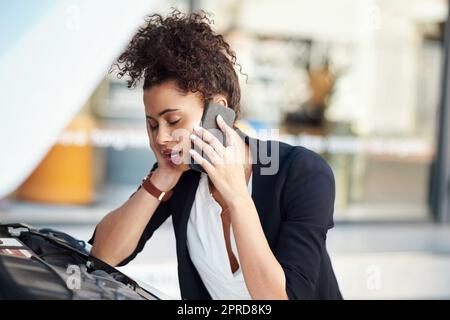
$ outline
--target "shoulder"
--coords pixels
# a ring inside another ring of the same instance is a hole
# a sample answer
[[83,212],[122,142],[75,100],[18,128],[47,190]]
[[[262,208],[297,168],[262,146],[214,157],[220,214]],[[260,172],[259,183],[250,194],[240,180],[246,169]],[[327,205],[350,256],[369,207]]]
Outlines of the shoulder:
[[[293,181],[313,176],[322,176],[334,183],[334,175],[330,166],[322,156],[315,152],[302,146],[297,146],[278,140],[263,140],[255,139],[258,145],[257,154],[257,162],[261,168],[262,175],[276,175],[277,179]],[[264,169],[268,168],[272,169],[263,172]]]
[[[302,146],[295,146],[281,141],[271,140],[270,147],[267,149],[271,149],[270,154],[279,160],[279,164],[280,174],[285,175],[286,179],[293,180],[303,177],[312,176],[323,176],[334,181],[334,175],[330,166],[322,156],[315,152]],[[274,151],[276,147],[277,151]]]
[[283,173],[284,180],[281,199],[282,199],[282,206],[288,218],[297,219],[329,228],[334,225],[333,218],[335,195],[335,181],[332,169],[322,156],[313,151],[301,146],[291,146],[287,149],[285,160],[283,167],[284,175]]
[[322,176],[326,177],[332,181],[334,181],[334,175],[332,170],[330,166],[322,156],[315,152],[304,147],[300,146],[291,146],[291,151],[290,149],[289,155],[286,161],[286,164],[288,167],[289,176],[295,178],[303,177],[308,176]]

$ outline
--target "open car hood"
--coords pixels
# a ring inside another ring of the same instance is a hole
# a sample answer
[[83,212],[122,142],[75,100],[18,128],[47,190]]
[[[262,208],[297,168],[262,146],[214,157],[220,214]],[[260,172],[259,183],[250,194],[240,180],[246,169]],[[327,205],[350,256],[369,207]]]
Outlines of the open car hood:
[[142,282],[133,280],[118,270],[90,255],[90,245],[82,241],[76,239],[65,233],[50,229],[42,229],[38,230],[30,226],[22,224],[0,224],[0,299],[63,299],[84,300],[91,299],[124,300],[151,300],[172,299],[153,287]]

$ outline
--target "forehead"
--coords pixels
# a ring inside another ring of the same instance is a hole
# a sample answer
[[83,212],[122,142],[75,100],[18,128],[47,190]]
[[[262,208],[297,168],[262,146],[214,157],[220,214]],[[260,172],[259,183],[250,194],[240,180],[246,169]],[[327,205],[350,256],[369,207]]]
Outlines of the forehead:
[[199,94],[190,92],[186,93],[179,89],[179,87],[172,81],[170,82],[165,82],[161,84],[153,86],[143,91],[143,99],[145,110],[147,115],[157,116],[159,112],[160,112],[167,108],[173,108],[182,109],[196,107],[202,107],[202,100]]

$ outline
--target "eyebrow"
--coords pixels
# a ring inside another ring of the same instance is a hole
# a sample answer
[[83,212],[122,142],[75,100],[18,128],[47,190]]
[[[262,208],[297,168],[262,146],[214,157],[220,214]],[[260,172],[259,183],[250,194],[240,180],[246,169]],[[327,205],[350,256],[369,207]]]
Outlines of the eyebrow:
[[[166,109],[162,111],[158,114],[158,118],[159,117],[163,115],[168,112],[177,111],[180,109],[169,108],[167,109]],[[148,115],[146,115],[147,120],[148,119],[152,119],[156,120],[156,119]]]

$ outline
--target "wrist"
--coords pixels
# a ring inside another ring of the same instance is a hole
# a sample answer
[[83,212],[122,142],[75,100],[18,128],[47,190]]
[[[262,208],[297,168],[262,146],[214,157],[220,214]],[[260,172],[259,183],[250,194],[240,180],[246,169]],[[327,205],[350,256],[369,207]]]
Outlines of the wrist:
[[160,201],[168,201],[171,197],[173,193],[173,190],[162,190],[157,186],[155,184],[152,180],[152,179],[154,172],[150,172],[143,180],[141,185],[143,189],[144,189],[150,194],[156,198]]
[[229,201],[228,204],[227,204],[231,211],[236,212],[236,210],[240,209],[241,208],[251,201],[252,201],[250,194],[246,193],[242,194],[240,194],[231,198],[233,199]]

